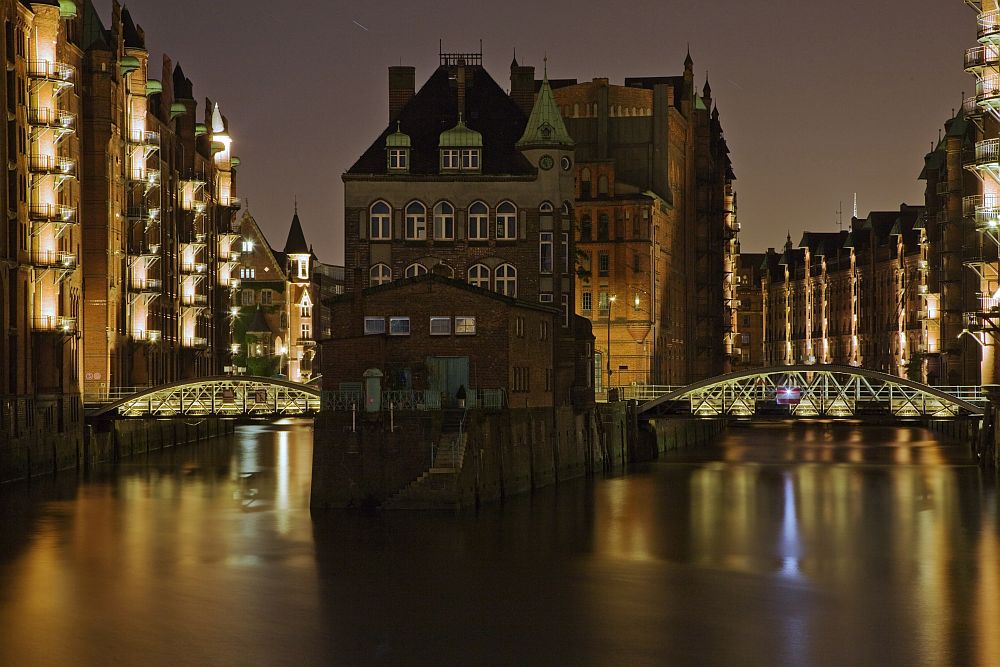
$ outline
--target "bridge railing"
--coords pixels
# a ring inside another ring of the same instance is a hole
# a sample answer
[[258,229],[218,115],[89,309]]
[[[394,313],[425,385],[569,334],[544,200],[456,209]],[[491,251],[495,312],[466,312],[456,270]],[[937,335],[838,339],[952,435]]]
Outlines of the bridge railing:
[[[651,401],[683,388],[681,385],[646,385],[635,384],[613,387],[611,396],[617,395],[617,400],[635,400],[640,402]],[[978,385],[949,385],[945,386],[933,386],[933,388],[959,399],[975,403],[988,401],[983,387]],[[754,398],[765,400],[767,396],[762,387],[755,390]],[[608,394],[604,392],[603,396],[605,401]]]
[[[434,390],[383,390],[382,396],[381,410],[389,409],[407,411],[428,411],[441,410],[443,406],[442,393]],[[364,411],[364,395],[362,390],[334,390],[322,392],[321,406],[323,411]],[[507,405],[506,392],[503,388],[466,389],[466,409],[500,410]]]

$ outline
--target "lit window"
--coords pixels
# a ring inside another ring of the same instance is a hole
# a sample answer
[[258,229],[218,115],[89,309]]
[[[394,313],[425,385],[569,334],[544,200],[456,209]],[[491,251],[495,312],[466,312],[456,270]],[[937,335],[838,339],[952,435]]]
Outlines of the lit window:
[[305,292],[301,301],[299,305],[300,313],[300,317],[305,318],[312,317],[312,304],[308,292]]
[[441,149],[441,168],[447,170],[458,170],[460,166],[460,151],[457,149]]
[[311,323],[307,322],[302,322],[300,326],[300,339],[305,340],[311,340]]
[[250,306],[254,305],[255,301],[255,297],[254,290],[247,289],[242,291],[241,296],[241,304],[244,306]]
[[464,149],[461,151],[462,165],[462,169],[467,170],[480,170],[480,149]]
[[408,167],[408,150],[404,148],[392,148],[388,150],[388,166],[390,170],[406,170]]
[[562,271],[564,275],[569,275],[569,235],[566,231],[561,234],[561,247]]
[[260,303],[263,305],[271,305],[273,298],[273,294],[272,290],[268,289],[262,289],[260,296]]
[[609,253],[599,253],[599,275],[607,276],[609,272]]
[[455,208],[448,202],[440,202],[435,206],[434,213],[434,238],[437,240],[454,240],[455,234]]
[[451,318],[447,317],[430,317],[430,335],[451,335]]
[[384,334],[386,330],[385,327],[385,319],[382,317],[364,317],[364,335],[371,335]]
[[540,232],[539,249],[540,273],[552,273],[553,265],[553,234],[550,232]]
[[455,335],[476,335],[476,318],[471,316],[460,316],[455,318]]
[[517,272],[515,267],[509,264],[503,264],[496,269],[495,276],[495,291],[506,296],[513,297],[517,297]]
[[426,274],[428,269],[423,265],[419,263],[414,263],[405,268],[405,278],[410,278]]
[[411,202],[406,208],[405,224],[407,240],[422,240],[426,239],[426,229],[427,217],[426,208],[421,202]]
[[600,291],[599,294],[599,302],[598,306],[599,310],[602,315],[607,315],[610,309],[609,294],[605,291]]
[[571,215],[571,205],[569,201],[564,201],[561,207],[561,213],[564,218]]
[[255,278],[255,268],[250,268],[242,267],[240,270],[240,278],[243,279],[251,279],[251,280]]
[[489,218],[489,211],[487,206],[482,202],[475,202],[469,207],[468,216],[468,238],[471,240],[488,240]]
[[249,239],[243,239],[241,246],[242,252],[249,253],[253,252],[254,248],[254,244],[253,240]]
[[391,270],[389,266],[380,263],[371,267],[369,273],[369,281],[370,285],[380,285],[388,283],[392,281]]
[[471,285],[482,288],[489,289],[490,285],[490,270],[486,265],[478,264],[471,267],[468,271],[468,281]]
[[297,260],[297,266],[298,270],[297,273],[299,279],[308,279],[309,277],[308,268],[309,262],[308,258],[301,258]]
[[516,217],[517,213],[516,208],[511,202],[503,202],[497,207],[496,238],[500,240],[511,240],[516,239],[517,235]]
[[390,224],[391,214],[391,209],[387,203],[383,201],[378,201],[371,206],[370,213],[370,238],[373,240],[389,240],[391,237],[391,228]]
[[389,322],[389,335],[410,335],[410,321],[409,317],[390,317]]

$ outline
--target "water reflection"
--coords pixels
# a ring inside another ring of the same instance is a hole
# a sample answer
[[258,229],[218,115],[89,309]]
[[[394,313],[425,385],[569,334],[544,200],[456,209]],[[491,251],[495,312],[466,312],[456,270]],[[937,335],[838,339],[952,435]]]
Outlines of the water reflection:
[[690,450],[617,478],[569,483],[471,515],[390,513],[378,516],[331,512],[311,517],[308,508],[312,435],[307,423],[242,427],[233,439],[173,450],[99,471],[80,481],[65,477],[0,490],[0,643],[4,664],[108,664],[109,656],[126,663],[387,663],[760,664],[1000,664],[1000,549],[996,489],[983,481],[964,447],[944,445],[919,428],[894,429],[834,424],[733,428],[709,448]]

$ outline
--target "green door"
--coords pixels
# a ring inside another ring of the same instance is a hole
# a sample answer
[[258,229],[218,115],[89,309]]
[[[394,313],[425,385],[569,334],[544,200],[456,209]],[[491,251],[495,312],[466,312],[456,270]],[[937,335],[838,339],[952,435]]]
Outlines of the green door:
[[469,390],[469,361],[467,356],[459,357],[428,357],[427,361],[428,373],[428,385],[432,391],[438,392],[442,397],[442,407],[453,407],[457,406],[456,392],[462,386]]

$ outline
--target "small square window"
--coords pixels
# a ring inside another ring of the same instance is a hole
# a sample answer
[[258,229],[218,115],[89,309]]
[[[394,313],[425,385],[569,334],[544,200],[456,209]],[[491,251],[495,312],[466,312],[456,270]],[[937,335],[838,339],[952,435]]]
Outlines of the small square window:
[[389,321],[389,334],[396,336],[410,335],[410,321],[409,317],[391,317]]
[[451,317],[430,317],[430,335],[438,336],[449,335],[451,334]]
[[462,316],[460,317],[455,317],[455,331],[456,335],[476,335],[476,318],[469,316]]
[[542,303],[553,303],[553,293],[544,292],[539,294],[539,301]]
[[365,317],[364,322],[364,331],[365,335],[371,335],[384,334],[386,330],[385,327],[385,319],[382,317]]

